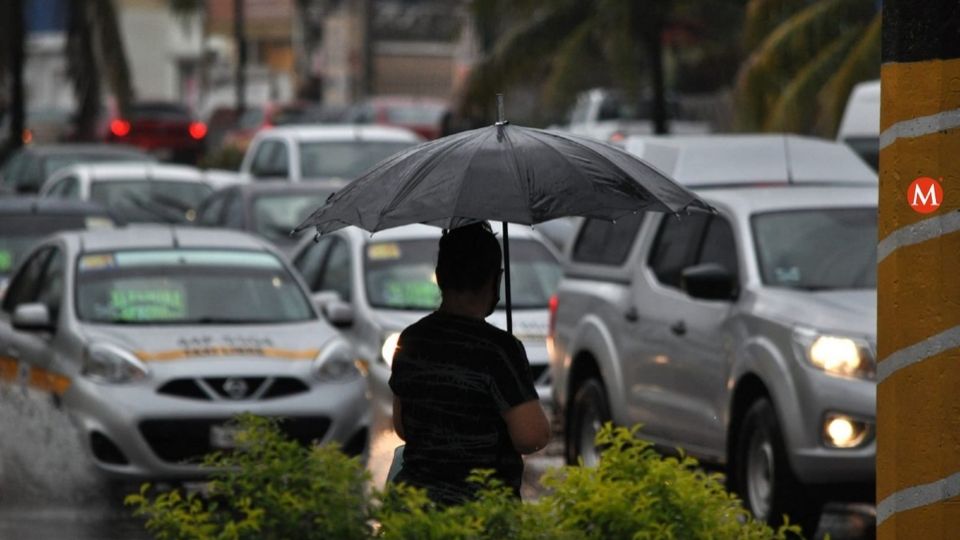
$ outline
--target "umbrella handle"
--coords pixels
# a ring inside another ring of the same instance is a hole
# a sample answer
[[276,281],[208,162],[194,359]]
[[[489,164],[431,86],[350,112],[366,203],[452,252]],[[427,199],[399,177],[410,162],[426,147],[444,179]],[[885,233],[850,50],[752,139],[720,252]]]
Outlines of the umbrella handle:
[[506,309],[507,332],[513,336],[512,325],[512,315],[510,267],[509,244],[508,222],[502,221],[503,243],[503,252],[504,262]]

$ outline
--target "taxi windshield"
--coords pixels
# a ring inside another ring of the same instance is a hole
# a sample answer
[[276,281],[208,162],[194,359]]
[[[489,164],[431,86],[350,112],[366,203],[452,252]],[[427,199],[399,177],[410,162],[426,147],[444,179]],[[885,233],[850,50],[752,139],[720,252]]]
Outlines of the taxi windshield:
[[[434,274],[438,243],[436,239],[423,239],[392,242],[375,242],[367,245],[365,255],[365,280],[369,306],[377,308],[405,310],[432,310],[439,306],[441,298]],[[546,309],[551,295],[555,292],[562,271],[555,257],[540,243],[529,240],[510,240],[512,292],[512,308],[517,309]],[[505,308],[505,294],[502,281],[499,308]]]
[[233,250],[176,249],[172,250],[137,250],[106,252],[80,255],[77,264],[76,310],[79,320],[93,323],[116,324],[255,324],[286,323],[313,319],[314,315],[307,298],[293,277],[276,256],[265,252]]

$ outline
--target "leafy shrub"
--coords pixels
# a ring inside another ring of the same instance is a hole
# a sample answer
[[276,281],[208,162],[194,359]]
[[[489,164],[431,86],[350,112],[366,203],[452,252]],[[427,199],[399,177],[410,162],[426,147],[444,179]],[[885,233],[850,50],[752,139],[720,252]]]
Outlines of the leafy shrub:
[[476,471],[470,479],[482,487],[476,500],[457,506],[438,508],[421,489],[392,485],[381,491],[365,492],[370,477],[356,458],[348,458],[332,446],[306,448],[282,437],[276,422],[248,415],[239,419],[238,449],[234,453],[210,455],[204,463],[214,468],[209,497],[183,496],[178,490],[151,496],[147,485],[126,500],[139,516],[147,517],[146,528],[160,539],[344,539],[379,538],[388,540],[493,539],[527,540],[602,539],[781,539],[799,530],[795,525],[775,531],[753,519],[734,496],[726,492],[716,475],[703,472],[692,457],[663,458],[648,443],[637,438],[635,429],[604,427],[596,439],[605,449],[598,467],[564,467],[547,472],[542,482],[548,491],[537,500],[519,505],[510,492],[487,471]]
[[199,167],[204,168],[221,169],[235,171],[239,171],[244,155],[244,151],[238,147],[226,145],[216,150],[206,153],[200,160]]

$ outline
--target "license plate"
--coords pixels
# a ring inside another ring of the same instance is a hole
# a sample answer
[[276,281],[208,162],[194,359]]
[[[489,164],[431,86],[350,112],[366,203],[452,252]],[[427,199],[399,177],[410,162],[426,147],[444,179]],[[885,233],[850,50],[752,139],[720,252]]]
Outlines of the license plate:
[[237,429],[231,426],[220,425],[220,426],[215,425],[211,426],[210,435],[210,444],[212,448],[225,450],[234,449],[236,446],[236,439]]

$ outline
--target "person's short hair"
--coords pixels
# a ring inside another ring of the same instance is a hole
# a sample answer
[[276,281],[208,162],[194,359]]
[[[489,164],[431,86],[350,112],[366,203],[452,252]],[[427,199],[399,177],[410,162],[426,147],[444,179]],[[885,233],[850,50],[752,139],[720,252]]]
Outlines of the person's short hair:
[[502,253],[500,245],[489,224],[485,221],[445,231],[440,241],[436,270],[437,282],[441,290],[478,291],[492,278],[496,277],[501,270]]

